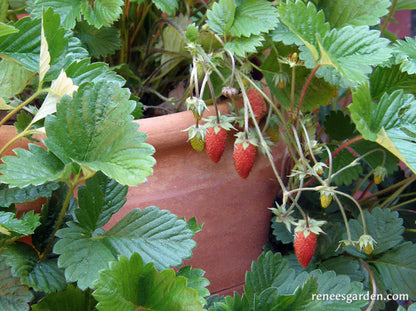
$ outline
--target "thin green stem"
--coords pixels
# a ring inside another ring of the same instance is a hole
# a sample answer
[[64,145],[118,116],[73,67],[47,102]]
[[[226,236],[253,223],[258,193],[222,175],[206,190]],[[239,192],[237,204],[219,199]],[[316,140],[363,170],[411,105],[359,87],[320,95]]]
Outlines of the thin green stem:
[[394,206],[390,207],[390,210],[394,210],[400,207],[411,203],[416,202],[416,198],[415,198],[408,200],[404,202],[402,202]]
[[46,89],[40,89],[42,90],[38,90],[23,102],[15,108],[8,113],[0,122],[0,126],[4,125],[7,121],[23,108],[31,102],[42,93],[49,91]]
[[296,67],[297,66],[293,66],[292,69],[291,86],[290,104],[290,110],[292,113],[294,108],[294,104],[295,86],[296,68]]
[[384,22],[380,31],[380,32],[382,36],[385,30],[386,30],[389,23],[395,11],[395,8],[397,4],[398,0],[393,0],[389,10],[389,13],[387,17]]
[[[350,195],[340,191],[334,190],[333,191],[334,193],[346,197],[352,201],[356,206],[358,209],[360,213],[361,218],[363,227],[363,230],[364,234],[368,234],[367,233],[366,225],[363,212],[361,207],[359,203]],[[337,197],[335,196],[334,196],[335,198]]]
[[9,147],[16,141],[21,138],[27,135],[40,133],[37,129],[31,130],[26,129],[23,131],[15,136],[3,146],[0,150],[0,158],[7,149]]
[[347,217],[345,213],[345,211],[342,205],[342,204],[339,199],[336,195],[333,196],[341,212],[344,222],[346,230],[348,242],[352,240],[349,226]]
[[340,152],[344,149],[351,145],[352,144],[365,138],[361,135],[359,136],[358,136],[345,142],[332,153],[332,158],[333,158]]
[[300,112],[303,101],[306,95],[308,89],[316,73],[320,67],[320,65],[317,65],[312,71],[309,76],[301,92],[301,94],[298,102],[296,114],[296,126],[299,119]]
[[78,185],[78,180],[74,180],[76,181],[71,183],[67,194],[60,212],[57,220],[56,221],[54,229],[51,235],[47,245],[42,253],[39,257],[40,260],[44,260],[48,255],[50,251],[55,238],[56,232],[58,231],[65,216],[74,190],[77,185]]
[[[373,291],[372,296],[375,297],[376,297],[377,293],[377,287],[375,279],[373,274],[370,268],[367,264],[363,259],[359,258],[359,260],[363,266],[364,266],[368,273],[370,277],[372,285]],[[371,302],[365,311],[371,311],[376,301],[375,299],[372,299]]]

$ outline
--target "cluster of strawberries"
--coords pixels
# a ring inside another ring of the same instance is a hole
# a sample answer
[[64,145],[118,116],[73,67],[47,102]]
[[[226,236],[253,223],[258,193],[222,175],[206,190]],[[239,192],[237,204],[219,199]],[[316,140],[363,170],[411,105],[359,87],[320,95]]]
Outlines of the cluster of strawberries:
[[[187,103],[188,109],[192,111],[198,123],[188,129],[189,135],[189,140],[193,148],[199,152],[205,149],[211,160],[215,163],[219,162],[224,151],[229,130],[236,128],[232,125],[234,118],[224,115],[217,114],[208,118],[203,126],[200,126],[198,122],[201,118],[206,107],[203,100],[195,98],[188,98]],[[236,139],[234,145],[233,157],[235,169],[241,178],[247,178],[253,166],[255,159],[258,145],[255,136],[245,131],[241,131],[236,134]],[[254,88],[247,89],[247,96],[252,109],[255,116],[260,117],[263,113],[265,101],[261,94]]]

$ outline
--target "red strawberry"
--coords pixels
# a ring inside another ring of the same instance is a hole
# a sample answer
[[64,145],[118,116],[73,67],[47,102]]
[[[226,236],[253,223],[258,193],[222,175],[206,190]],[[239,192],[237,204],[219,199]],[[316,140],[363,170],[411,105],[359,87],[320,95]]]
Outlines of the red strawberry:
[[208,127],[205,134],[205,145],[207,153],[212,161],[216,163],[220,160],[225,148],[227,135],[227,131],[224,128],[216,126],[217,127]]
[[207,153],[213,162],[216,163],[220,160],[224,151],[226,143],[226,139],[228,135],[228,131],[234,128],[231,123],[235,119],[228,116],[219,115],[219,121],[215,115],[210,117],[205,121],[209,121],[205,125],[206,129],[205,136],[205,145]]
[[252,138],[246,138],[245,132],[237,133],[237,138],[234,144],[234,151],[233,155],[234,163],[235,168],[241,178],[247,178],[253,166],[257,150],[256,143]]
[[264,110],[265,100],[261,94],[254,88],[249,88],[247,91],[247,96],[253,111],[254,115],[256,116],[256,120],[259,121],[262,116]]
[[296,256],[299,262],[303,268],[306,268],[309,264],[314,254],[316,248],[317,240],[317,235],[309,231],[309,234],[305,238],[305,231],[296,232],[295,236],[294,247]]

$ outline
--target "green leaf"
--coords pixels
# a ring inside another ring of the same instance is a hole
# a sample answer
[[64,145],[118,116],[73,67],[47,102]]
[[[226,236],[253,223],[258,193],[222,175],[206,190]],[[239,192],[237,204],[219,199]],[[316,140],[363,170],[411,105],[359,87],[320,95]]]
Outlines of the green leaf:
[[220,35],[227,35],[233,23],[236,9],[235,0],[220,0],[214,3],[211,9],[207,11],[207,23],[210,28],[215,32]]
[[54,246],[54,252],[60,254],[58,262],[59,266],[65,268],[65,275],[68,282],[78,282],[78,287],[82,289],[92,286],[92,282],[98,277],[98,272],[108,267],[108,262],[116,260],[117,253],[128,257],[135,252],[141,254],[145,263],[152,262],[160,270],[173,266],[179,266],[183,260],[191,257],[195,243],[192,239],[194,234],[188,227],[186,221],[178,220],[176,216],[165,210],[160,211],[157,207],[149,207],[141,211],[135,208],[107,232],[99,228],[93,232],[74,222],[67,222],[68,228],[60,229],[56,235],[61,238]]
[[380,37],[380,32],[377,30],[369,30],[368,26],[346,26],[339,29],[332,29],[322,40],[320,47],[321,57],[320,64],[332,66],[345,78],[358,83],[366,81],[372,70],[372,66],[380,64],[389,59],[392,51],[388,48],[389,40]]
[[14,233],[21,236],[24,236],[32,234],[36,228],[40,225],[39,219],[39,215],[31,211],[22,215],[19,219],[17,219],[15,213],[7,212],[0,211],[0,228],[3,233],[4,229],[10,233]]
[[110,268],[101,272],[99,278],[94,284],[95,288],[93,295],[98,302],[97,309],[101,311],[111,311],[115,310],[126,311],[134,311],[139,309],[154,310],[170,310],[174,311],[187,310],[203,310],[202,305],[197,296],[197,292],[193,289],[187,287],[186,278],[182,277],[176,277],[173,270],[166,270],[159,273],[157,271],[151,263],[145,264],[138,254],[133,254],[130,259],[123,256],[119,256],[119,262],[110,262]]
[[86,186],[80,186],[78,192],[79,209],[75,210],[75,214],[79,224],[84,228],[89,229],[92,233],[97,228],[103,227],[116,212],[126,203],[127,187],[119,184],[114,180],[110,179],[101,173],[97,173],[91,178],[86,181]]
[[72,79],[74,84],[78,86],[85,82],[89,82],[96,83],[102,81],[117,83],[121,87],[125,84],[125,80],[115,72],[111,70],[107,64],[102,62],[98,62],[90,63],[90,59],[81,59],[83,60],[73,62],[69,67],[65,70],[68,77]]
[[0,310],[15,311],[29,311],[29,302],[33,299],[33,295],[29,288],[25,286],[20,283],[20,279],[12,275],[11,269],[6,263],[3,257],[0,254],[0,293],[1,291],[0,300]]
[[40,30],[41,25],[40,20],[32,20],[29,18],[24,18],[17,21],[14,27],[18,29],[19,32],[0,37],[0,56],[9,60],[12,59],[19,63],[26,69],[32,72],[37,72],[38,68],[40,47]]
[[232,41],[230,41],[226,43],[224,48],[230,51],[238,56],[244,57],[247,53],[256,53],[257,51],[257,47],[261,46],[263,41],[264,41],[264,37],[260,35],[253,35],[249,37],[247,37],[236,38]]
[[293,243],[294,238],[293,233],[289,232],[284,224],[280,222],[280,223],[275,221],[275,217],[273,217],[272,222],[271,228],[273,229],[272,233],[276,240],[281,242],[285,244]]
[[[285,65],[279,66],[278,57],[274,51],[272,51],[261,67],[263,74],[271,92],[276,98],[279,98],[279,102],[285,109],[290,109],[291,103],[291,88],[289,83],[286,87],[282,89],[275,82],[276,75],[281,73],[286,74],[289,78],[291,75],[291,69],[289,65]],[[309,86],[307,94],[302,102],[301,111],[313,111],[321,106],[330,104],[333,97],[336,96],[337,89],[320,78],[314,77]],[[310,74],[310,70],[302,66],[296,68],[296,78],[294,104],[299,101],[301,92],[304,84],[305,84]]]
[[65,290],[55,293],[49,294],[42,298],[37,304],[32,306],[33,311],[57,311],[55,310],[64,311],[92,311],[95,304],[93,297],[86,299],[86,294],[76,287],[72,285],[68,285],[68,286]]
[[[56,223],[69,190],[69,187],[64,183],[60,183],[58,188],[56,189],[48,199],[48,203],[42,206],[40,222],[41,222],[41,226],[37,227],[32,237],[32,242],[38,251],[42,253],[45,249],[51,237],[56,225]],[[72,215],[70,215],[74,213],[74,210],[78,208],[77,202],[72,196],[67,209],[67,214],[64,218],[64,222],[65,221],[73,220]],[[61,223],[60,229],[64,226],[64,223]]]
[[40,18],[42,14],[42,9],[52,8],[54,12],[58,13],[60,17],[62,26],[67,29],[72,29],[75,25],[77,19],[80,20],[81,16],[80,11],[81,13],[81,1],[67,0],[36,0],[34,3],[34,8],[31,12],[32,16]]
[[169,15],[174,15],[176,10],[178,7],[178,0],[152,0],[152,1],[156,6],[159,9],[163,12],[167,13]]
[[39,146],[33,144],[29,144],[29,150],[19,148],[14,150],[16,156],[7,156],[2,159],[4,163],[0,165],[0,182],[3,183],[9,184],[10,187],[16,187],[23,188],[32,185],[40,185],[50,181],[55,181],[59,179],[64,172],[64,165],[56,156]]
[[215,307],[208,309],[211,311],[252,311],[249,308],[247,299],[245,298],[242,299],[237,292],[234,292],[234,297],[228,296],[225,297],[225,302],[218,302],[213,306]]
[[93,5],[85,1],[81,2],[81,11],[84,16],[85,20],[91,25],[97,28],[108,27],[116,21],[117,21],[122,11],[121,7],[122,7],[124,3],[123,0],[95,0]]
[[265,254],[260,255],[256,262],[253,262],[251,266],[251,271],[246,273],[246,284],[244,288],[244,292],[251,306],[256,295],[260,295],[263,291],[271,287],[277,288],[289,280],[295,278],[295,273],[293,269],[289,268],[289,264],[287,260],[282,257],[280,253],[274,254],[270,251]]
[[413,0],[398,0],[396,5],[395,8],[396,12],[398,10],[412,10],[416,9],[416,2]]
[[391,93],[395,90],[399,89],[403,89],[404,92],[409,93],[416,95],[416,75],[410,75],[400,70],[400,65],[394,65],[389,67],[382,67],[380,66],[376,67],[370,77],[370,82],[371,98],[379,100],[385,92],[387,93]]
[[[297,0],[296,2],[289,0],[286,4],[282,3],[278,9],[281,21],[288,27],[290,31],[298,37],[308,49],[316,63],[319,59],[317,38],[323,38],[330,29],[330,25],[325,21],[325,17],[323,11],[318,12],[315,6],[310,2],[306,5],[303,1]],[[303,60],[308,57],[301,53],[300,56]]]
[[240,37],[249,37],[253,35],[259,35],[262,33],[266,33],[275,28],[278,23],[278,16],[277,9],[273,6],[271,2],[264,0],[245,0],[236,7],[234,18],[230,31],[231,36]]
[[330,23],[332,28],[339,28],[348,25],[356,25],[354,26],[367,25],[372,26],[380,23],[380,18],[386,15],[391,4],[389,0],[361,0],[339,1],[324,0],[319,2],[319,7],[323,9],[326,14],[328,22]]
[[52,191],[58,189],[58,183],[53,182],[51,183],[47,183],[43,185],[37,186],[30,186],[23,188],[10,188],[5,184],[0,185],[0,207],[8,207],[15,203],[20,203],[33,201],[39,198],[45,197],[49,197],[51,195]]
[[334,157],[333,162],[333,173],[335,173],[342,169],[344,170],[332,178],[332,181],[338,186],[345,185],[349,185],[356,182],[362,172],[362,167],[358,165],[351,167],[347,169],[343,169],[348,165],[352,163],[356,158],[351,152],[346,149],[343,149]]
[[385,285],[394,293],[399,294],[408,293],[410,300],[416,300],[416,288],[414,285],[416,282],[416,262],[414,259],[416,255],[416,244],[412,244],[411,242],[406,242],[386,253],[382,257],[370,262],[375,265],[381,276]]
[[303,44],[301,39],[296,35],[292,32],[289,29],[285,24],[281,23],[279,23],[274,30],[271,31],[270,34],[271,39],[275,42],[282,42],[286,45],[297,45],[299,46]]
[[180,276],[187,278],[187,287],[193,289],[197,291],[200,302],[204,305],[207,303],[204,297],[211,295],[209,291],[206,287],[210,285],[210,281],[202,276],[206,273],[200,269],[194,269],[190,266],[185,266],[179,270],[175,275]]
[[27,85],[35,75],[34,73],[28,70],[20,64],[9,60],[4,59],[0,61],[0,97],[10,98],[21,93]]
[[341,111],[332,111],[326,116],[324,124],[325,131],[331,139],[335,140],[342,141],[355,135],[356,133],[355,125],[353,124],[349,115],[345,114]]
[[0,22],[0,37],[9,35],[10,34],[15,33],[19,31],[18,29],[11,25],[6,24],[2,22]]
[[103,27],[99,29],[92,26],[85,22],[79,22],[76,27],[76,35],[86,47],[92,57],[98,58],[100,57],[114,54],[120,47],[121,43],[119,31],[116,27]]
[[416,157],[413,151],[415,138],[416,110],[416,102],[414,96],[410,94],[406,94],[401,90],[394,91],[392,94],[384,94],[378,103],[374,103],[371,98],[368,83],[357,88],[353,93],[353,102],[349,107],[353,121],[365,139],[376,142],[388,150],[406,164],[414,171],[416,170]]
[[[375,256],[383,253],[403,242],[403,231],[404,233],[403,221],[399,216],[398,212],[393,212],[388,209],[381,209],[377,206],[370,214],[367,210],[363,212],[367,230],[367,234],[371,235],[376,241],[374,249],[371,256]],[[349,225],[352,239],[357,241],[363,233],[363,227],[361,217],[357,220],[352,218],[349,222]],[[364,251],[360,252],[353,246],[346,248],[347,252],[353,255],[362,256]]]
[[401,71],[406,72],[410,75],[416,73],[416,40],[406,36],[405,40],[398,40],[393,47],[393,49],[396,54],[397,61],[400,65]]
[[46,146],[60,158],[67,165],[73,161],[77,163],[84,169],[92,171],[100,171],[124,185],[136,185],[145,181],[147,176],[151,174],[155,159],[151,156],[154,152],[154,148],[144,142],[146,135],[142,132],[138,132],[138,124],[133,122],[130,113],[134,110],[135,102],[129,100],[130,94],[127,89],[123,89],[114,83],[100,82],[93,85],[89,84],[81,85],[74,97],[64,96],[57,106],[57,116],[50,115],[46,117],[45,126],[47,137],[45,141]]
[[24,243],[18,243],[8,246],[3,253],[4,259],[7,264],[12,267],[12,271],[13,275],[19,277],[22,283],[37,290],[35,291],[49,293],[65,289],[67,285],[63,270],[58,268],[56,259],[50,259],[40,260],[36,251],[30,246]]
[[322,262],[319,267],[323,272],[330,271],[334,271],[338,275],[344,275],[349,276],[351,280],[355,281],[362,282],[364,278],[363,272],[361,269],[359,261],[353,258],[341,256],[336,256],[338,257],[331,258]]

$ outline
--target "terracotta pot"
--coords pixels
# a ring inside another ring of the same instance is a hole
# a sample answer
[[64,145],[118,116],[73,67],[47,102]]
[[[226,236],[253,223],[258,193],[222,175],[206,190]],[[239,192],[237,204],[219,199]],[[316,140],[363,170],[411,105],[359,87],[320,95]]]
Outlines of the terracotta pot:
[[[129,188],[126,205],[117,213],[104,228],[108,229],[134,208],[142,209],[152,205],[169,210],[180,217],[190,218],[195,217],[199,223],[204,223],[202,232],[197,233],[195,237],[197,243],[192,260],[186,260],[184,264],[205,270],[205,275],[211,283],[209,289],[212,294],[227,295],[235,290],[241,293],[245,278],[245,272],[250,269],[251,263],[261,254],[263,246],[267,239],[270,225],[271,214],[267,207],[272,207],[279,188],[266,157],[258,153],[253,169],[247,179],[240,178],[234,168],[232,156],[234,138],[231,133],[221,160],[216,164],[211,161],[205,151],[199,153],[193,150],[187,140],[187,133],[182,131],[195,122],[191,111],[140,120],[140,131],[146,132],[148,136],[147,142],[153,145],[156,150],[155,157],[157,161],[152,176],[148,177],[147,183]],[[285,146],[280,144],[272,150],[274,158],[280,171],[285,167]],[[0,147],[15,135],[14,127],[2,126],[0,130]],[[28,140],[22,139],[11,146],[6,154],[12,154],[11,149],[27,146]],[[19,207],[24,211],[33,208],[33,204]],[[227,105],[223,104],[219,106],[221,111],[227,110]],[[212,108],[205,116],[215,113]]]
[[[235,170],[232,157],[234,137],[229,137],[225,151],[219,163],[213,163],[205,152],[195,152],[187,141],[187,133],[182,131],[195,122],[192,112],[188,111],[159,117],[140,120],[140,131],[146,132],[148,136],[147,142],[153,145],[156,150],[155,157],[157,162],[152,176],[148,177],[147,183],[129,189],[125,206],[110,220],[107,229],[113,225],[131,210],[135,208],[141,209],[152,205],[169,210],[179,216],[188,219],[196,217],[198,223],[204,223],[202,231],[196,234],[195,239],[197,243],[192,260],[186,260],[184,264],[205,270],[206,276],[211,283],[209,289],[212,294],[228,294],[236,290],[240,292],[244,283],[246,271],[250,269],[251,263],[261,254],[263,246],[267,239],[270,225],[271,214],[267,207],[273,207],[273,201],[279,190],[276,179],[265,156],[258,154],[253,168],[247,180],[240,178]],[[282,143],[272,150],[279,170],[286,150]],[[222,104],[220,110],[227,110],[227,105]],[[211,107],[210,114],[215,113]]]

